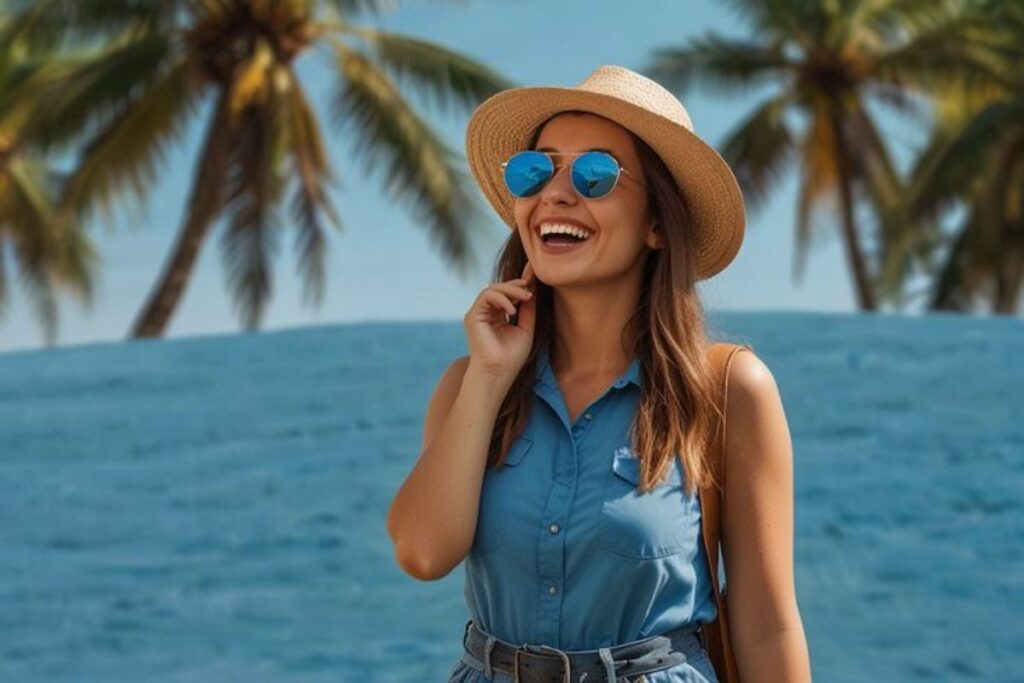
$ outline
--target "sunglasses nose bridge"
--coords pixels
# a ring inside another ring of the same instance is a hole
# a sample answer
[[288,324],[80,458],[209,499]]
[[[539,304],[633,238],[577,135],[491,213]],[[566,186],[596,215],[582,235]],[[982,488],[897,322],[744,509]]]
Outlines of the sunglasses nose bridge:
[[[568,161],[558,162],[553,161],[554,170],[541,189],[539,193],[542,196],[553,191],[571,198],[575,199],[575,191],[572,183],[571,172],[573,160]],[[565,174],[560,173],[564,170],[566,170]]]

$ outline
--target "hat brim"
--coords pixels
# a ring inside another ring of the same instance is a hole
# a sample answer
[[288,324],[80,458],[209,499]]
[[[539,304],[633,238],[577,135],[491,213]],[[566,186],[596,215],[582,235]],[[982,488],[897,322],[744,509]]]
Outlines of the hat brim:
[[664,161],[679,188],[694,226],[698,266],[698,279],[705,279],[718,273],[734,259],[742,243],[745,227],[745,213],[741,190],[731,169],[715,149],[685,127],[665,117],[613,96],[567,87],[540,86],[507,89],[488,98],[475,109],[467,126],[466,145],[468,163],[485,196],[509,228],[517,230],[514,214],[514,199],[505,186],[501,164],[513,153],[524,149],[535,127],[555,113],[568,110],[586,111],[611,119],[644,140]]

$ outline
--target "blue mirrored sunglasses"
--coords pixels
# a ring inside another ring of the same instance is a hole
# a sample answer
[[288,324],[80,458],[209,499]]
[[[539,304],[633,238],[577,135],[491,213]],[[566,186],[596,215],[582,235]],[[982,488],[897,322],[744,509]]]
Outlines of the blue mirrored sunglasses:
[[[570,166],[571,183],[576,192],[587,199],[597,199],[607,196],[615,187],[622,173],[632,176],[629,171],[621,167],[616,159],[608,153],[597,151],[590,151],[579,153],[555,153],[562,156],[575,156]],[[532,196],[541,190],[555,174],[556,166],[553,159],[553,154],[532,150],[516,152],[501,165],[504,170],[504,178],[507,188],[514,196],[522,198]]]

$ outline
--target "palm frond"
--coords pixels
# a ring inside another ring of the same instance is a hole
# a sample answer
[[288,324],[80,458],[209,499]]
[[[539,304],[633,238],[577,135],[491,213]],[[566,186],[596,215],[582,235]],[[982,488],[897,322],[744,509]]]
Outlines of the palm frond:
[[879,45],[903,44],[910,36],[960,22],[965,16],[967,4],[959,0],[844,0],[844,22],[849,28],[849,35],[854,39],[859,35],[872,35]]
[[972,253],[974,249],[975,237],[979,232],[976,220],[968,220],[951,241],[942,264],[932,281],[932,292],[928,306],[930,310],[951,310],[963,312],[970,312],[974,306],[975,299],[983,281],[983,275],[972,262]]
[[61,230],[62,249],[60,251],[60,265],[57,269],[64,291],[75,298],[87,309],[91,308],[95,302],[94,279],[99,270],[100,264],[99,254],[85,229],[79,226],[66,227],[58,225]]
[[835,199],[838,177],[835,127],[822,104],[811,110],[811,121],[799,145],[801,178],[798,192],[797,221],[795,233],[792,277],[794,282],[799,282],[804,275],[809,248],[816,242],[816,223],[814,219],[816,207],[826,199]]
[[144,200],[156,180],[158,171],[173,143],[181,139],[202,95],[193,78],[195,66],[185,59],[172,63],[162,78],[125,105],[87,142],[65,187],[60,202],[62,215],[83,220],[93,208],[98,208],[109,216],[117,200],[124,190],[132,190],[140,202]]
[[330,0],[330,3],[334,10],[344,18],[365,14],[379,16],[382,12],[395,10],[397,7],[397,0]]
[[[221,243],[222,259],[226,272],[228,288],[235,312],[247,331],[258,328],[271,293],[271,264],[278,249],[279,225],[275,203],[277,199],[275,189],[280,184],[262,147],[269,146],[269,141],[258,139],[266,131],[247,130],[256,126],[243,123],[239,148],[240,155],[233,167],[240,177],[234,181],[234,189],[228,200],[229,228],[223,234]],[[247,114],[242,116],[247,119],[254,114]]]
[[52,204],[38,165],[26,160],[19,155],[7,159],[0,172],[0,235],[4,235],[24,257],[31,267],[45,268],[58,250],[58,240],[54,228]]
[[787,94],[769,100],[759,107],[728,136],[722,147],[723,156],[733,169],[739,182],[744,196],[754,209],[762,204],[768,192],[780,179],[794,152],[794,140],[784,118],[790,100]]
[[960,23],[947,23],[915,35],[910,40],[876,55],[871,62],[864,79],[889,84],[897,88],[915,90],[927,93],[950,87],[985,88],[1000,86],[1012,89],[1016,86],[1015,77],[1007,74],[1005,66],[984,41],[970,39],[965,33],[965,26]]
[[258,50],[240,73],[228,97],[230,117],[235,121],[235,142],[230,149],[225,195],[228,229],[223,233],[221,245],[230,296],[245,329],[252,330],[259,326],[271,292],[271,264],[278,247],[280,220],[278,209],[287,180],[285,159],[288,153],[288,99],[275,87],[274,64],[263,59]]
[[94,135],[130,110],[134,102],[160,83],[181,61],[173,62],[171,43],[164,36],[155,36],[112,47],[76,62],[67,62],[59,69],[54,68],[47,73],[45,82],[32,93],[32,116],[23,133],[34,146],[45,151]]
[[749,23],[755,35],[764,35],[774,39],[782,37],[794,41],[806,51],[811,51],[818,43],[823,30],[825,18],[818,1],[812,0],[725,0],[727,4],[744,20]]
[[912,121],[916,122],[922,127],[928,127],[933,123],[935,114],[934,103],[931,92],[911,91],[886,82],[869,81],[861,85],[860,96],[864,101],[874,101],[887,108],[892,112],[903,116]]
[[903,181],[894,163],[889,150],[875,123],[859,99],[851,98],[845,116],[848,123],[848,143],[851,149],[857,151],[853,160],[858,181],[862,184],[871,201],[872,205],[880,207],[893,207],[899,202],[903,192]]
[[303,279],[303,302],[318,305],[322,301],[326,278],[324,261],[326,245],[320,215],[321,211],[326,215],[336,230],[342,231],[343,224],[326,191],[326,186],[333,183],[333,173],[329,165],[317,120],[303,91],[292,74],[293,87],[289,90],[287,106],[289,134],[289,147],[297,174],[297,181],[291,202],[291,212],[296,225],[297,274]]
[[31,103],[39,100],[38,92],[50,78],[50,74],[55,70],[55,64],[64,64],[68,62],[54,55],[39,57],[14,56],[11,49],[4,50],[0,47],[0,130],[22,130],[26,122],[31,120]]
[[409,84],[426,98],[432,98],[435,105],[445,113],[455,105],[469,112],[484,99],[502,90],[514,87],[516,84],[508,80],[489,67],[443,45],[417,38],[364,27],[348,26],[348,31],[367,40],[374,47],[374,61],[390,71],[399,86]]
[[0,29],[0,46],[22,40],[30,52],[50,52],[79,44],[92,44],[126,32],[137,35],[168,33],[179,15],[187,6],[187,0],[9,0],[8,19]]
[[682,48],[666,47],[655,49],[649,62],[641,71],[670,90],[678,92],[685,91],[696,83],[727,91],[767,83],[777,83],[792,75],[794,65],[784,53],[781,42],[770,45],[723,38],[712,34],[693,38]]
[[474,256],[468,237],[485,222],[476,196],[469,191],[473,186],[456,154],[413,110],[390,79],[369,59],[361,53],[339,44],[337,48],[339,64],[344,80],[337,88],[332,109],[334,121],[350,123],[358,132],[353,143],[354,154],[363,158],[367,174],[371,173],[381,160],[386,161],[385,190],[392,199],[409,201],[432,242],[440,247],[442,258],[464,276],[474,264]]
[[41,325],[48,346],[54,342],[57,332],[57,293],[63,289],[87,301],[91,299],[95,252],[83,233],[64,234],[54,219],[51,200],[52,188],[46,188],[46,173],[41,164],[18,157],[7,160],[0,177],[0,243],[10,241],[18,268],[20,284],[26,292],[36,316]]
[[1024,83],[1021,77],[1019,66],[1024,56],[1024,4],[1017,2],[1006,2],[1002,0],[975,0],[969,4],[961,25],[964,38],[970,45],[984,50],[993,58],[998,68],[1019,86]]
[[912,181],[906,197],[913,216],[934,216],[970,191],[975,180],[985,178],[987,159],[1003,145],[1006,138],[1020,132],[1024,115],[1024,99],[1016,101],[994,103],[965,125],[957,129],[937,129],[911,172]]

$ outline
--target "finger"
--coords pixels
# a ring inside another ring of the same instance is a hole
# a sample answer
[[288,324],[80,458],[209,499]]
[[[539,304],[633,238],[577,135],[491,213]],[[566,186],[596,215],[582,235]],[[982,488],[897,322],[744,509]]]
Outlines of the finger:
[[535,278],[535,276],[531,262],[527,261],[522,273],[522,278],[529,285]]
[[511,296],[516,296],[523,299],[527,299],[533,296],[533,292],[523,286],[514,283],[516,281],[508,281],[510,282],[496,283],[492,284],[491,287]]
[[537,304],[535,298],[531,298],[526,300],[519,306],[518,315],[516,322],[518,328],[533,333]]
[[483,293],[484,300],[493,307],[506,310],[511,315],[517,314],[517,309],[510,299],[503,293],[492,288],[488,288]]

